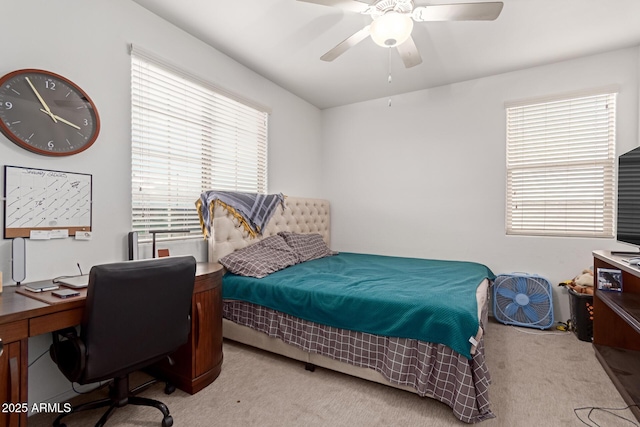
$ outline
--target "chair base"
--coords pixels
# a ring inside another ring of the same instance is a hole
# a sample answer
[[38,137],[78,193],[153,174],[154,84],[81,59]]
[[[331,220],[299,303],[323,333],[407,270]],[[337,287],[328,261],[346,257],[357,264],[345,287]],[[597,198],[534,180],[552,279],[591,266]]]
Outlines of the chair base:
[[[157,400],[134,396],[138,393],[144,390],[157,381],[155,379],[147,382],[129,391],[128,388],[129,380],[128,376],[124,377],[115,378],[110,387],[109,397],[103,399],[82,404],[72,408],[70,412],[59,415],[53,422],[53,427],[67,427],[61,420],[65,417],[78,412],[96,409],[104,407],[109,407],[95,425],[95,427],[103,427],[116,408],[125,406],[128,404],[155,407],[163,413],[162,427],[171,427],[173,424],[173,419],[169,412],[168,407],[163,403]],[[168,394],[176,389],[167,384],[164,391]]]

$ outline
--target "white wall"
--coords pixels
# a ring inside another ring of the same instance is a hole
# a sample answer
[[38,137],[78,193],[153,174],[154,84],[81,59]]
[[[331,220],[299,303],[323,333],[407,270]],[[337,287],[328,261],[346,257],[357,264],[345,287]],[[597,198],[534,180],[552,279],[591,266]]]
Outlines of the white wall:
[[[21,68],[39,68],[55,72],[69,78],[85,90],[97,105],[102,125],[98,141],[85,152],[66,158],[45,157],[23,150],[0,134],[0,164],[93,174],[93,240],[88,242],[75,241],[71,238],[60,241],[27,241],[27,281],[34,281],[77,272],[76,261],[87,271],[94,264],[126,259],[126,235],[130,228],[130,58],[127,45],[133,43],[164,58],[221,87],[272,108],[269,126],[269,191],[314,197],[319,196],[320,166],[318,161],[299,163],[298,159],[315,159],[319,158],[321,114],[319,110],[157,17],[129,0],[106,0],[96,1],[68,0],[54,3],[44,0],[23,0],[3,2],[3,16],[8,17],[3,24],[4,41],[0,45],[0,76]],[[70,387],[46,355],[29,369],[29,402],[57,401]],[[10,240],[0,240],[0,268],[5,286],[11,284]],[[202,240],[177,246],[173,253],[192,253],[200,260],[207,260]],[[47,335],[30,339],[29,361],[47,349],[50,340]],[[5,216],[0,206],[0,216]]]
[[[593,249],[630,248],[617,245],[614,239],[520,237],[505,235],[505,102],[600,87],[612,84],[619,85],[617,128],[617,154],[623,153],[638,145],[638,47],[603,54],[396,96],[388,108],[387,98],[323,110],[323,158],[324,194],[332,203],[332,245],[336,250],[483,262],[496,273],[524,272],[535,273],[548,278],[555,288],[556,321],[569,319],[569,305],[566,290],[557,288],[556,284],[573,277],[593,264],[591,253]],[[402,79],[399,72],[393,79]]]

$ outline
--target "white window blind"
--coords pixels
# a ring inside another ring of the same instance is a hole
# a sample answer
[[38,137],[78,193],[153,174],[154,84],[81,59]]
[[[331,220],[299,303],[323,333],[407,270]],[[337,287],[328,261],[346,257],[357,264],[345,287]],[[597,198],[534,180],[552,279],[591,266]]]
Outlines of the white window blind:
[[506,234],[531,235],[595,237],[614,237],[614,200],[616,93],[604,93],[507,107],[507,155]]
[[[140,232],[140,238],[144,240],[149,230],[179,230],[186,229],[200,232],[200,225],[195,203],[202,192],[213,189],[265,193],[267,189],[267,147],[268,113],[224,94],[215,88],[137,50],[132,49],[132,230]],[[158,236],[165,238],[181,236],[170,233]]]

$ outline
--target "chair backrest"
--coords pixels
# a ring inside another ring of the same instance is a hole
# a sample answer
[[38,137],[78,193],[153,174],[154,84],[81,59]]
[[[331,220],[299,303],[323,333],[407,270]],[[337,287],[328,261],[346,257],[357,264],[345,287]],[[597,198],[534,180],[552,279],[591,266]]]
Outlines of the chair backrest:
[[86,303],[81,329],[80,336],[86,347],[86,365],[83,377],[84,382],[100,380],[120,376],[141,368],[168,355],[187,341],[190,329],[190,312],[195,276],[196,262],[192,256],[121,262],[94,266],[90,272]]

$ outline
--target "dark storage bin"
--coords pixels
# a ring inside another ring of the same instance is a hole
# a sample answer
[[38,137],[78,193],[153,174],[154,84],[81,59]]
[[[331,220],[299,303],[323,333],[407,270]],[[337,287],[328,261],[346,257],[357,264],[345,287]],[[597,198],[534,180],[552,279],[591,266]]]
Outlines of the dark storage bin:
[[570,307],[570,311],[572,328],[579,340],[591,342],[593,337],[593,295],[587,294],[581,294],[569,289]]

